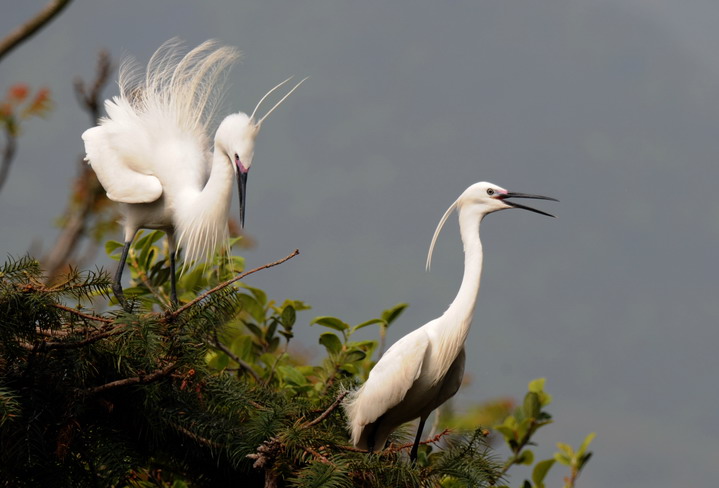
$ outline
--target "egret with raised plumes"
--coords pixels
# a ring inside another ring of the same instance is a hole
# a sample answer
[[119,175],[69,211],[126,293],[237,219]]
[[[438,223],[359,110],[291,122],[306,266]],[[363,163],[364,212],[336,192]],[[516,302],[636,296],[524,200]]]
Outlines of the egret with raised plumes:
[[461,237],[464,247],[464,274],[457,296],[443,315],[406,335],[391,346],[372,369],[366,382],[347,396],[344,406],[348,419],[351,441],[356,447],[370,451],[383,449],[390,434],[403,423],[419,418],[419,425],[410,456],[415,461],[424,425],[431,412],[455,395],[462,381],[465,361],[465,341],[471,325],[482,272],[483,254],[479,233],[481,220],[492,212],[513,208],[519,208],[549,216],[554,215],[517,203],[511,199],[520,198],[557,200],[546,196],[510,192],[496,185],[486,182],[479,182],[466,189],[444,214],[436,229],[429,249],[426,266],[429,271],[433,249],[441,229],[452,212],[457,209]]
[[185,265],[209,259],[219,247],[228,250],[228,219],[233,183],[237,181],[240,206],[240,223],[244,228],[247,174],[253,162],[255,142],[263,122],[304,80],[300,81],[257,122],[254,115],[264,100],[289,80],[285,80],[267,93],[258,103],[251,115],[240,112],[229,115],[219,124],[214,137],[214,151],[210,152],[209,129],[217,108],[227,70],[240,56],[236,49],[207,41],[182,56],[180,41],[173,39],[163,44],[152,56],[144,73],[137,69],[134,62],[126,60],[119,70],[119,95],[105,102],[107,116],[83,133],[87,160],[95,172],[109,199],[120,203],[124,230],[124,245],[113,283],[113,291],[119,302],[127,309],[121,283],[122,274],[130,246],[140,228],[159,229],[167,233],[171,273],[171,301],[177,306],[175,256],[178,249],[184,250]]

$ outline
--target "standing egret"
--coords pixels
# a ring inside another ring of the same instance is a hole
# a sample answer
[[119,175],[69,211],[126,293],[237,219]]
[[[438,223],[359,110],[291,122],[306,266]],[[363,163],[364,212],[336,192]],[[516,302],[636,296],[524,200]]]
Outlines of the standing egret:
[[175,257],[177,248],[185,249],[185,264],[209,258],[219,246],[228,247],[228,216],[232,192],[233,178],[237,180],[240,205],[240,224],[244,227],[247,174],[253,160],[255,140],[263,122],[304,80],[300,81],[261,118],[255,122],[255,114],[263,100],[290,79],[276,86],[261,99],[250,116],[241,112],[229,115],[219,124],[214,139],[214,151],[210,153],[209,127],[218,103],[225,73],[231,64],[239,58],[239,51],[231,47],[220,46],[214,41],[206,41],[182,57],[179,40],[173,39],[163,44],[151,57],[144,76],[135,68],[134,62],[126,61],[121,65],[118,82],[120,95],[104,102],[107,114],[98,125],[83,132],[87,160],[95,172],[109,199],[121,203],[124,232],[124,246],[113,284],[113,292],[123,307],[127,308],[121,284],[121,277],[131,243],[140,227],[166,231],[169,245],[171,274],[171,300],[176,306]]
[[459,388],[463,377],[465,358],[464,344],[470,327],[480,283],[483,255],[479,232],[480,222],[488,213],[511,208],[520,208],[553,217],[551,214],[507,200],[516,197],[558,201],[551,197],[510,192],[489,182],[479,182],[466,189],[444,214],[435,231],[429,250],[426,267],[430,267],[432,252],[441,229],[452,211],[458,210],[460,231],[465,253],[464,275],[458,294],[443,315],[408,334],[391,346],[372,369],[366,382],[350,394],[344,405],[351,434],[351,441],[356,447],[370,451],[383,448],[391,432],[405,422],[420,418],[418,430],[410,455],[411,460],[415,460],[424,425],[431,412],[454,395]]

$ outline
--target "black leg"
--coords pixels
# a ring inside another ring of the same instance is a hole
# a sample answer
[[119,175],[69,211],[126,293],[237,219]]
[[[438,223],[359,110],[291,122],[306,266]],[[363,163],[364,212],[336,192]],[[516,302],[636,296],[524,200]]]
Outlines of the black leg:
[[416,462],[418,451],[418,449],[426,419],[426,417],[422,417],[419,424],[418,429],[414,443],[414,444],[410,453],[410,460],[413,464]]
[[171,304],[172,308],[177,308],[178,304],[178,301],[176,287],[176,268],[175,263],[176,257],[176,253],[173,249],[170,252],[170,267],[171,289]]
[[113,292],[118,301],[125,311],[130,312],[130,308],[124,296],[121,283],[122,274],[126,261],[131,243],[131,241],[125,243],[115,275],[112,287]]

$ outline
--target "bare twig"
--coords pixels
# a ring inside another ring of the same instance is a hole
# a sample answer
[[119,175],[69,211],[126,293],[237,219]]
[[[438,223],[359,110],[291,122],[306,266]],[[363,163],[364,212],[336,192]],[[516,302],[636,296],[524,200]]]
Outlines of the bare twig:
[[349,391],[344,391],[346,392],[341,393],[332,405],[325,410],[322,414],[312,421],[302,424],[301,428],[305,429],[313,426],[318,424],[327,418],[331,412],[335,410],[339,406],[343,400],[349,393]]
[[52,305],[52,306],[78,316],[89,320],[98,321],[105,323],[112,323],[115,322],[111,319],[94,315],[87,314],[79,310],[56,303]]
[[86,389],[84,393],[91,394],[97,394],[118,387],[136,384],[146,384],[160,379],[170,374],[178,367],[178,363],[169,363],[171,364],[145,375],[139,375],[137,376],[114,381],[94,387]]
[[[414,445],[414,443],[408,443],[397,446],[392,445],[386,449],[377,452],[378,455],[384,455],[394,453],[406,449],[411,449]],[[452,432],[451,429],[446,429],[429,439],[419,442],[420,445],[432,444],[438,442],[445,436]],[[360,449],[353,446],[339,446],[338,444],[337,448],[346,451],[367,453],[368,451],[364,449]]]
[[200,436],[194,433],[188,429],[179,425],[175,424],[171,424],[174,428],[186,436],[197,442],[213,449],[220,449],[225,447],[215,442]]
[[253,377],[258,384],[261,382],[259,375],[255,372],[249,364],[237,356],[232,351],[219,341],[216,333],[215,335],[214,341],[212,345],[219,349],[230,357],[234,361],[244,370],[253,376]]
[[79,348],[89,344],[91,344],[105,338],[119,334],[123,332],[124,327],[118,327],[102,332],[94,334],[82,340],[73,342],[46,342],[40,344],[39,349],[43,350],[58,349],[70,349]]
[[177,309],[167,314],[168,317],[173,318],[185,311],[204,299],[222,289],[242,279],[247,276],[257,272],[261,270],[276,266],[283,263],[299,254],[299,250],[297,249],[289,255],[281,259],[271,263],[266,264],[241,274],[236,277],[222,283],[218,285]]
[[7,140],[5,148],[3,149],[2,160],[0,164],[0,190],[2,189],[9,173],[10,167],[17,148],[17,137],[9,131],[5,131]]
[[[68,262],[83,236],[85,236],[88,223],[92,216],[97,213],[98,204],[106,197],[103,189],[90,166],[80,157],[79,166],[79,173],[74,186],[83,191],[77,192],[81,197],[78,201],[71,201],[64,213],[65,222],[59,235],[44,261],[44,265],[46,269],[47,282],[52,282]],[[107,51],[101,50],[98,59],[95,78],[89,90],[85,88],[85,83],[80,79],[75,80],[75,92],[82,106],[88,113],[91,119],[91,124],[95,124],[100,115],[101,93],[109,81],[113,70],[113,64]]]
[[71,0],[52,0],[34,17],[24,24],[18,27],[0,41],[0,60],[11,51],[34,34],[55,17],[69,4]]

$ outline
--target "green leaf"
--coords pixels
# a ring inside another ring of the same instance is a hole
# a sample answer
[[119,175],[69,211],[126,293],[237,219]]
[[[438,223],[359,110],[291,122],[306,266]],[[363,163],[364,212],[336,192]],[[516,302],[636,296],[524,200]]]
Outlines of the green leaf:
[[515,436],[515,430],[505,425],[497,425],[493,427],[496,431],[502,434],[506,441],[510,441],[509,440],[514,438]]
[[556,452],[553,457],[558,462],[567,466],[571,466],[571,459],[567,456],[564,454],[560,452]]
[[540,405],[539,395],[537,393],[530,391],[525,395],[523,407],[523,412],[526,417],[536,419],[539,415],[541,406]]
[[593,433],[588,434],[582,443],[580,447],[577,452],[577,454],[582,455],[585,453],[588,447],[593,440],[596,436],[596,432],[591,432]]
[[124,244],[113,240],[108,240],[105,244],[105,251],[108,256],[112,259],[119,261],[120,257],[120,253],[113,254],[116,250],[124,248]]
[[317,317],[310,322],[310,325],[316,324],[333,329],[339,331],[343,332],[349,329],[349,325],[339,319],[335,317],[325,316],[320,316],[322,317]]
[[538,378],[529,382],[528,389],[531,392],[538,393],[543,392],[545,383],[546,382],[546,378]]
[[409,305],[406,303],[400,303],[382,312],[381,317],[386,323],[388,326],[396,320],[401,314]]
[[527,449],[524,449],[518,457],[516,462],[519,464],[531,465],[534,461],[534,454],[531,450]]
[[291,384],[298,386],[302,386],[308,384],[307,378],[295,368],[290,366],[281,365],[276,368],[280,374],[285,382]]
[[288,305],[283,308],[281,315],[281,320],[283,327],[287,330],[291,330],[296,320],[296,311],[292,305]]
[[549,470],[554,464],[557,461],[554,459],[548,459],[539,462],[536,464],[532,472],[532,480],[537,487],[538,488],[544,488],[544,484],[543,482]]
[[357,350],[353,350],[348,352],[345,356],[345,361],[349,362],[353,362],[363,360],[366,356],[366,355],[363,351]]
[[323,345],[330,354],[336,354],[340,352],[342,348],[342,344],[339,338],[333,333],[329,332],[324,332],[326,333],[321,334],[319,339],[319,343]]
[[382,319],[372,319],[361,323],[357,325],[352,328],[352,333],[353,333],[360,329],[370,325],[378,323],[382,324],[386,324],[386,322]]

